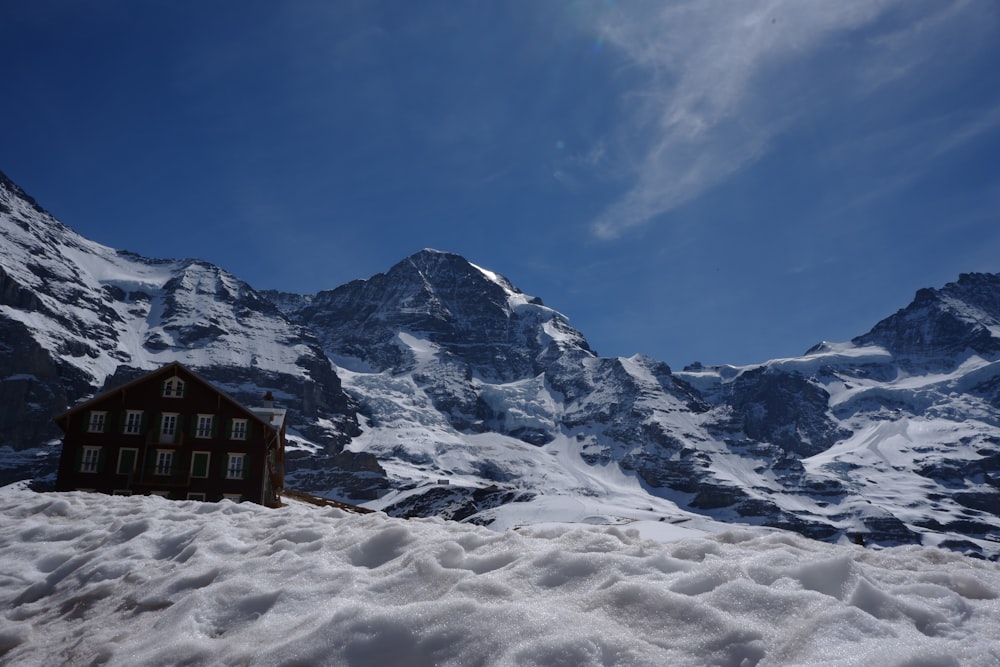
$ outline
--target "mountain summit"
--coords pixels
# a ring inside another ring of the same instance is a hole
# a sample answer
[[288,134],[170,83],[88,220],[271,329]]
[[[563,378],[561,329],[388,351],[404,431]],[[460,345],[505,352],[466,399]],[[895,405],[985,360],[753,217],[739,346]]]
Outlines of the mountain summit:
[[991,356],[1000,353],[1000,283],[996,274],[962,274],[957,282],[949,283],[939,290],[927,288],[919,291],[910,305],[876,325],[871,331],[853,340],[856,345],[878,345],[891,352],[898,361],[919,370],[930,365],[946,369],[973,354]]
[[297,301],[281,294],[278,298],[288,316],[313,328],[319,334],[327,353],[345,367],[357,366],[398,373],[414,369],[418,362],[416,351],[399,342],[399,331],[430,342],[452,359],[474,366],[478,375],[494,381],[508,381],[536,375],[543,367],[543,360],[571,348],[592,356],[582,335],[570,327],[564,315],[545,307],[539,298],[526,296],[503,277],[474,265],[458,255],[425,249],[396,264],[387,272]]
[[832,541],[862,535],[868,543],[900,544],[920,541],[991,558],[1000,552],[1000,275],[967,274],[942,288],[920,290],[912,303],[848,343],[821,343],[803,355],[749,366],[692,367],[677,371],[650,357],[608,358],[597,356],[565,316],[522,292],[501,275],[450,253],[425,248],[375,276],[307,296],[254,289],[236,277],[201,260],[151,260],[88,241],[54,219],[6,177],[0,175],[0,378],[5,479],[46,478],[59,447],[50,417],[95,392],[168,361],[180,361],[240,400],[266,387],[288,411],[290,442],[289,486],[403,515],[434,515],[504,528],[536,521],[622,523],[644,518],[693,525],[710,520],[771,525]]

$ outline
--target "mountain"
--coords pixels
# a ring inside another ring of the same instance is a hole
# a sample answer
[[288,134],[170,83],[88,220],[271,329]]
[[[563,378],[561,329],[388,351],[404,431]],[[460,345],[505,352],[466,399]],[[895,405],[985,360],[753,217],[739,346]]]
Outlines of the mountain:
[[942,288],[920,290],[914,302],[848,343],[821,343],[799,357],[748,366],[690,367],[677,371],[650,357],[598,357],[565,316],[516,288],[504,277],[450,253],[424,249],[376,276],[308,296],[257,290],[221,269],[197,260],[152,260],[90,242],[57,221],[8,179],[0,176],[0,330],[0,393],[5,479],[44,478],[59,444],[50,418],[68,406],[143,369],[178,359],[242,401],[268,388],[289,411],[292,444],[287,485],[385,510],[396,516],[433,515],[508,528],[526,520],[621,523],[645,518],[682,524],[709,519],[776,526],[834,542],[859,535],[872,544],[922,542],[996,559],[1000,546],[1000,275],[969,274]]
[[[324,443],[326,449],[310,445],[309,454],[332,455],[358,430],[353,401],[343,391],[336,371],[311,332],[289,322],[271,302],[260,297],[250,286],[222,269],[196,259],[153,260],[88,241],[57,221],[0,172],[0,333],[0,394],[4,407],[0,412],[0,431],[7,454],[0,474],[5,481],[20,478],[27,464],[33,475],[44,474],[59,453],[52,441],[61,435],[51,418],[76,402],[169,361],[182,361],[247,405],[256,402],[263,387],[269,389],[294,414],[299,431],[308,441]],[[39,456],[33,449],[48,441],[50,446]]]

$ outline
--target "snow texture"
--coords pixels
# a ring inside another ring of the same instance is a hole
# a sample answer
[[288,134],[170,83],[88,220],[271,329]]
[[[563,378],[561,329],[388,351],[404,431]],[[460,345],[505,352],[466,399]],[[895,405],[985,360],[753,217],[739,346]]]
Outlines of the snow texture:
[[655,542],[626,527],[549,525],[505,532],[433,519],[405,520],[296,505],[273,510],[250,504],[173,502],[154,497],[110,497],[79,492],[39,494],[11,486],[0,490],[0,663],[14,665],[92,664],[111,665],[521,665],[648,665],[744,667],[774,665],[942,667],[1000,664],[1000,566],[934,548],[912,546],[877,550],[820,543],[787,532],[739,527],[715,535]]

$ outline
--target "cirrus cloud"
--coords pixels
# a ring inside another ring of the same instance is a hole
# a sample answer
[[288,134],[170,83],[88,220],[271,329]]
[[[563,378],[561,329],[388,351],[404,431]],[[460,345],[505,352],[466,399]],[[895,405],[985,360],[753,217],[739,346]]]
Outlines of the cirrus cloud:
[[[653,3],[640,12],[635,4],[605,17],[600,27],[604,43],[619,50],[631,65],[642,71],[644,84],[627,95],[625,119],[618,131],[617,148],[625,153],[631,187],[592,221],[595,235],[609,239],[646,224],[712,189],[767,154],[776,138],[802,120],[824,112],[832,103],[849,110],[882,88],[927,66],[938,44],[953,43],[985,14],[977,14],[984,4],[963,0],[913,3],[900,0],[866,0],[862,2],[779,0],[763,3],[735,3],[724,0],[703,0],[668,4]],[[984,13],[995,21],[995,10]]]

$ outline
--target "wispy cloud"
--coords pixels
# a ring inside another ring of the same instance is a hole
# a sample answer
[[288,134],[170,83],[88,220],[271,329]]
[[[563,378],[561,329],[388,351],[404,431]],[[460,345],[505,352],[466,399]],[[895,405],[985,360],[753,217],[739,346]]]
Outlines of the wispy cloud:
[[[831,148],[821,159],[827,162],[839,163],[842,168],[852,163],[879,164],[885,166],[877,177],[868,176],[865,180],[866,186],[858,189],[852,200],[841,202],[827,213],[828,219],[835,219],[874,201],[895,195],[917,182],[935,162],[952,152],[966,147],[982,136],[1000,129],[1000,101],[990,107],[973,111],[953,111],[941,116],[921,119],[911,123],[904,123],[881,129],[874,134],[866,134]],[[892,155],[891,161],[881,156]]]
[[610,238],[647,223],[713,188],[765,155],[778,135],[834,100],[839,104],[861,101],[873,88],[905,75],[925,60],[945,24],[959,14],[971,14],[966,1],[915,3],[898,0],[867,0],[860,2],[778,0],[762,3],[743,3],[724,0],[701,0],[664,5],[657,1],[640,12],[632,2],[603,20],[603,43],[616,48],[644,74],[644,85],[631,93],[629,110],[619,136],[618,149],[630,153],[631,188],[597,217],[592,226],[598,237]]

